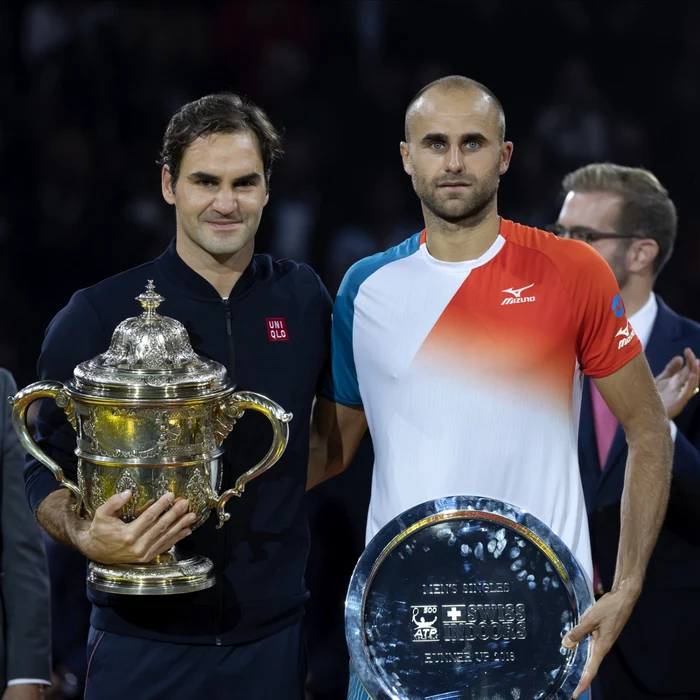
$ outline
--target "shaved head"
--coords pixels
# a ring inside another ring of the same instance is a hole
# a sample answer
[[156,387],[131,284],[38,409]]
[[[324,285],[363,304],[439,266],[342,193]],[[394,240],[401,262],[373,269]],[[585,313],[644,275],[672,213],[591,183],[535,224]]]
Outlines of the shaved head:
[[405,116],[405,140],[410,142],[410,127],[413,115],[423,107],[423,103],[430,97],[429,92],[439,91],[445,94],[455,93],[480,92],[484,98],[495,111],[495,115],[498,120],[498,130],[501,144],[505,139],[505,115],[502,105],[494,93],[481,83],[466,77],[458,75],[453,75],[440,78],[423,87],[413,98],[408,105]]
[[491,91],[476,81],[460,76],[447,76],[427,85],[412,99],[405,116],[406,139],[400,146],[404,169],[411,177],[414,190],[421,202],[425,219],[434,227],[449,225],[473,225],[496,211],[496,198],[500,177],[508,170],[513,144],[505,141],[505,120],[501,104]]

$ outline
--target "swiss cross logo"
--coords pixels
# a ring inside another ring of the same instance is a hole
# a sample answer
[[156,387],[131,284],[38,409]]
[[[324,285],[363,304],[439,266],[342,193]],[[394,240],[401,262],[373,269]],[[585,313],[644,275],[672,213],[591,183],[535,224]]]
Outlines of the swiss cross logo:
[[284,318],[268,318],[266,321],[268,333],[268,337],[270,341],[285,341],[289,340],[288,330],[287,332],[286,322]]

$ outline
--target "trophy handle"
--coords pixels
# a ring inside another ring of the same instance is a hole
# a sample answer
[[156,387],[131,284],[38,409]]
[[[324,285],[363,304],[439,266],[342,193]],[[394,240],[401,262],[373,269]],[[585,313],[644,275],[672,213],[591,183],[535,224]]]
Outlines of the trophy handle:
[[289,423],[293,416],[275,402],[260,394],[254,392],[240,391],[232,394],[221,407],[223,411],[229,418],[236,420],[241,417],[246,410],[258,411],[267,417],[273,427],[273,438],[272,443],[265,457],[256,465],[238,478],[233,488],[226,491],[217,498],[214,503],[219,520],[217,530],[230,518],[230,514],[224,510],[224,506],[232,496],[241,496],[247,483],[264,472],[277,462],[285,451],[287,445],[289,432]]
[[62,469],[59,465],[39,448],[31,436],[27,423],[27,413],[29,406],[37,400],[45,398],[52,398],[59,407],[64,409],[72,426],[76,427],[73,401],[62,383],[49,381],[40,381],[32,384],[21,390],[14,396],[8,397],[9,403],[13,406],[12,415],[13,425],[23,448],[39,462],[48,468],[63,487],[68,488],[76,498],[76,503],[71,506],[75,512],[80,513],[83,506],[83,497],[78,486],[66,478]]

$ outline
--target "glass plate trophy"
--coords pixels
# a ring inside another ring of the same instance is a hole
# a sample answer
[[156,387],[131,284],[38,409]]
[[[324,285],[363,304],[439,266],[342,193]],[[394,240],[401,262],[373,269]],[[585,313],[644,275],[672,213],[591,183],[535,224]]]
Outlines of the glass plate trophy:
[[[126,319],[115,328],[108,351],[75,367],[74,376],[64,384],[47,380],[30,385],[9,399],[13,406],[13,422],[23,447],[54,474],[55,478],[76,497],[75,511],[92,517],[96,509],[115,494],[130,489],[133,496],[122,509],[120,518],[128,523],[167,492],[189,501],[189,511],[198,514],[190,529],[200,527],[215,508],[221,527],[229,517],[224,508],[230,497],[242,495],[246,484],[276,463],[285,451],[291,414],[265,396],[247,391],[236,391],[223,366],[194,353],[186,329],[178,320],[156,314],[156,308],[164,301],[150,280],[144,293],[137,297],[144,310],[140,316]],[[88,568],[88,585],[96,590],[122,594],[151,595],[186,593],[215,585],[212,561],[199,555],[184,557],[176,547],[145,564],[108,565],[91,561]],[[26,413],[31,403],[42,398],[51,398],[63,409],[76,432],[77,485],[66,478],[61,467],[35,444],[27,428]],[[246,410],[261,412],[272,424],[272,444],[263,460],[238,478],[234,487],[221,494],[223,441]]]
[[588,637],[573,650],[563,648],[561,640],[593,602],[589,583],[573,554],[553,532],[537,518],[505,502],[470,496],[458,496],[430,501],[410,509],[388,523],[367,546],[352,575],[346,602],[346,636],[353,666],[362,684],[372,700],[569,700],[582,675],[588,653]]

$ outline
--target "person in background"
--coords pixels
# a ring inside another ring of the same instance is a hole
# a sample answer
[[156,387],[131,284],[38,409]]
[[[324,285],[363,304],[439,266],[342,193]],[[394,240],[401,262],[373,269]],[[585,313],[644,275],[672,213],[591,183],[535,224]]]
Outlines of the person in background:
[[47,566],[39,529],[25,500],[22,473],[24,453],[13,427],[11,416],[12,409],[6,398],[14,395],[17,390],[13,377],[7,370],[0,368],[0,469],[2,474],[0,508],[0,571],[0,622],[2,633],[0,640],[0,676],[1,700],[38,700],[43,697],[44,688],[51,685],[51,626],[50,597]]
[[[656,280],[673,253],[677,224],[676,209],[665,188],[649,170],[595,162],[568,174],[563,180],[564,202],[553,230],[558,236],[586,242],[603,257],[617,278],[630,326],[621,323],[616,338],[623,342],[634,332],[641,342],[666,409],[675,446],[668,511],[650,559],[641,594],[622,633],[601,666],[599,676],[603,700],[688,700],[700,697],[700,678],[695,669],[700,643],[693,634],[668,637],[669,630],[693,630],[700,626],[700,530],[698,515],[700,500],[700,402],[695,398],[700,374],[700,325],[673,312],[654,291]],[[594,382],[584,381],[579,436],[579,460],[595,565],[595,593],[598,598],[613,588],[621,525],[620,510],[626,478],[629,453],[623,429],[603,399]],[[650,490],[659,485],[649,482]]]

